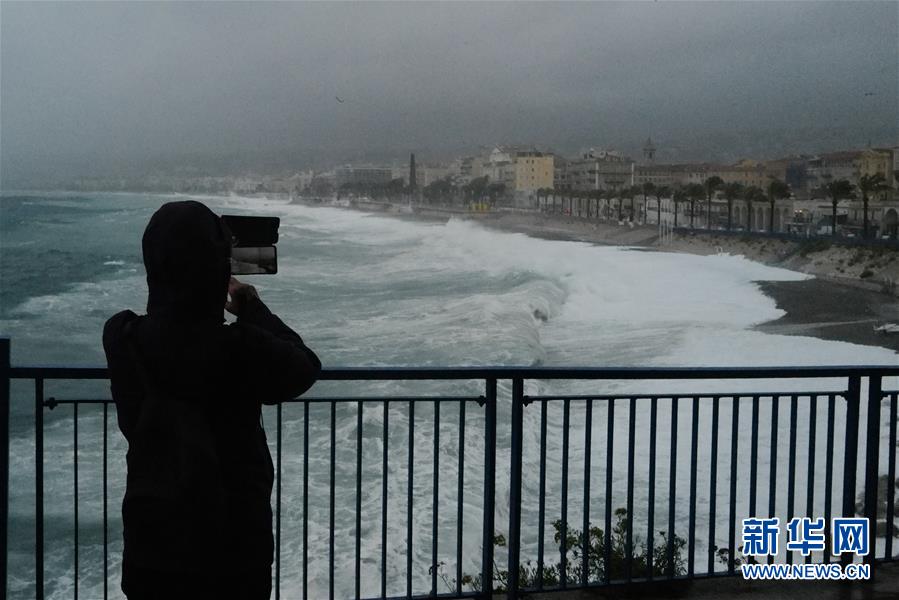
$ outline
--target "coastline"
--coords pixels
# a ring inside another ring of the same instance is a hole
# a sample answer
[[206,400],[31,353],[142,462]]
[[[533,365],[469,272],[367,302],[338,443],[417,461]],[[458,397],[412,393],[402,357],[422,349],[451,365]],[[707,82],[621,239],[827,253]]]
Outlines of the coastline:
[[[370,203],[364,206],[345,208],[412,221],[444,223],[453,218],[473,221],[498,231],[523,234],[544,240],[581,242],[602,245],[630,246],[635,250],[706,255],[716,254],[726,247],[730,253],[771,266],[787,269],[814,276],[804,281],[759,281],[759,289],[787,313],[778,319],[756,325],[753,329],[770,334],[803,336],[886,348],[899,354],[899,334],[876,333],[873,328],[888,323],[899,323],[899,298],[890,293],[884,293],[878,283],[863,280],[857,275],[872,262],[858,259],[860,249],[832,248],[827,251],[803,253],[796,242],[771,239],[676,234],[670,244],[658,246],[658,234],[655,226],[630,226],[590,221],[577,217],[506,211],[479,213],[430,208],[423,208],[413,211],[400,211],[397,206],[385,203]],[[899,261],[893,257],[883,261],[885,276],[899,278]]]

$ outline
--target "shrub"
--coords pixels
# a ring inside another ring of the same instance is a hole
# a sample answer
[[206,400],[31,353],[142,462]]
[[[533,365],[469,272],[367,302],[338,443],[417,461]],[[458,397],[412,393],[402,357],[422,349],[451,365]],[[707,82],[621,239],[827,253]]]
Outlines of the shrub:
[[[604,530],[590,525],[587,537],[581,530],[569,527],[566,532],[563,521],[557,520],[552,523],[555,531],[554,542],[559,548],[555,554],[559,557],[564,530],[567,551],[564,569],[566,582],[583,582],[583,552],[587,552],[588,581],[606,581],[605,542]],[[651,560],[653,576],[682,575],[687,571],[683,551],[687,541],[674,534],[672,557],[669,562],[667,532],[659,531],[660,539],[648,553],[645,541],[639,536],[633,535],[631,574],[635,577],[642,577],[646,575]],[[619,507],[615,512],[615,520],[610,537],[610,555],[608,578],[612,580],[625,578],[627,573],[627,510]],[[540,564],[529,560],[519,566],[519,587],[532,588],[536,587],[540,578]],[[554,587],[560,585],[563,566],[560,558],[557,562],[545,562],[542,567],[542,580],[545,587]],[[509,571],[500,568],[494,563],[493,591],[502,592],[507,590]],[[482,574],[475,575],[463,574],[461,583],[471,591],[482,591]],[[445,563],[436,564],[439,576],[450,591],[454,591],[456,581],[444,572]],[[494,537],[494,549],[507,547],[505,537],[497,533]]]

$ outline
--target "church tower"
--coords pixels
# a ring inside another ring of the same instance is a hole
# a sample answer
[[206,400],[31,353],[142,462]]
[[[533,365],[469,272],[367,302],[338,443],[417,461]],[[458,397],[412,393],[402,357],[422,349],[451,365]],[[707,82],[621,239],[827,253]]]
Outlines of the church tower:
[[653,164],[656,150],[650,136],[646,141],[643,148],[643,154],[644,162],[648,164]]
[[416,167],[415,156],[413,152],[410,156],[409,177],[409,188],[411,192],[415,192],[417,188],[416,171]]

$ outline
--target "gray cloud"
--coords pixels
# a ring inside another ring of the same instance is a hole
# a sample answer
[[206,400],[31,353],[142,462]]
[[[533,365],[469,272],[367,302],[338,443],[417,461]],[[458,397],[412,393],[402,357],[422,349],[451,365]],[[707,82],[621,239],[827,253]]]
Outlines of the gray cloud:
[[650,133],[669,152],[696,158],[853,146],[866,142],[896,143],[899,88],[898,3],[485,3],[397,4],[213,3],[3,3],[0,11],[0,168],[4,183],[21,177],[68,172],[138,171],[188,162],[204,167],[300,167],[306,162],[388,157],[414,150],[434,156],[501,141],[538,143],[566,150],[589,144],[619,146],[631,151]]

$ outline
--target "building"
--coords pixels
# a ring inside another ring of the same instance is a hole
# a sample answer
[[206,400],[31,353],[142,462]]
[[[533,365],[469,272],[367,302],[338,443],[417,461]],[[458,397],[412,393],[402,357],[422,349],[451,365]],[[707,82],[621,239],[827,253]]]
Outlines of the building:
[[604,190],[617,190],[634,184],[635,162],[616,151],[596,150],[592,148],[581,154],[579,158],[568,161],[565,172],[565,189],[579,191]]
[[536,193],[540,188],[553,188],[555,177],[555,158],[552,153],[540,151],[532,147],[512,146],[495,146],[487,156],[477,161],[479,168],[475,171],[488,178],[489,183],[503,185],[507,196],[511,196],[519,206],[532,206],[536,204]]
[[746,187],[758,187],[764,190],[773,177],[783,180],[784,174],[782,170],[770,172],[765,163],[746,159],[732,165],[707,165],[705,179],[717,176],[725,183],[738,183]]
[[348,185],[356,185],[360,186],[371,185],[381,185],[389,183],[393,178],[393,171],[391,167],[361,166],[347,165],[336,169],[336,184],[338,188]]
[[893,149],[885,148],[870,148],[861,152],[858,161],[858,167],[859,177],[866,175],[872,176],[878,174],[884,176],[886,185],[896,190],[897,183],[894,174],[895,153]]
[[535,192],[540,189],[551,188],[554,183],[554,156],[550,153],[535,151],[520,151],[515,154],[514,161],[514,192],[528,193]]
[[842,151],[817,155],[809,158],[807,170],[808,182],[808,190],[814,190],[818,189],[831,180],[846,179],[855,184],[859,176],[859,161],[862,151]]

